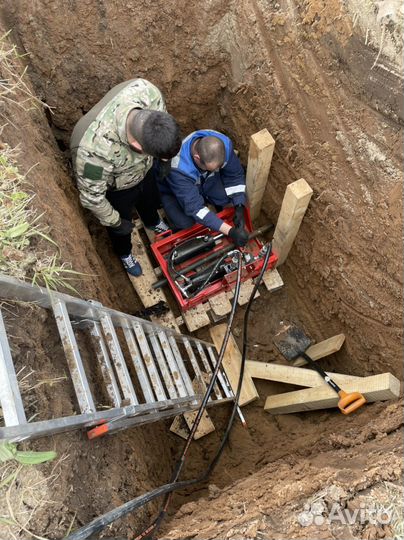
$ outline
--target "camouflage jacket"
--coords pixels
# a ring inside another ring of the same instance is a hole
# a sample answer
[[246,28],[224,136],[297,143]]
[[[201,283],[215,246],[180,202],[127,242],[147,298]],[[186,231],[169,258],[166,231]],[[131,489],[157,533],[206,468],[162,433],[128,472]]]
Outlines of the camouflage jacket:
[[151,83],[143,79],[133,79],[115,87],[76,124],[71,139],[70,145],[72,153],[72,158],[81,204],[93,212],[103,225],[109,226],[117,224],[120,218],[119,213],[114,209],[106,198],[106,190],[123,190],[134,186],[141,182],[152,165],[152,157],[137,153],[129,147],[126,135],[126,121],[129,113],[133,108],[149,109],[161,111],[166,111],[164,99],[158,88]]

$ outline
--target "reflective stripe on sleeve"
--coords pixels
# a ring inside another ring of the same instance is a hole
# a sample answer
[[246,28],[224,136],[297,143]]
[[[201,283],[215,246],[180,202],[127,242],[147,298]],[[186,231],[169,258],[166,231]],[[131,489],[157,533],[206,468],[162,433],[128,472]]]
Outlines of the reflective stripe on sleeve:
[[228,196],[232,195],[236,193],[243,193],[246,191],[246,187],[245,184],[241,184],[241,185],[232,186],[232,187],[225,188],[225,191]]
[[209,212],[209,209],[206,207],[202,207],[196,214],[197,218],[202,220]]

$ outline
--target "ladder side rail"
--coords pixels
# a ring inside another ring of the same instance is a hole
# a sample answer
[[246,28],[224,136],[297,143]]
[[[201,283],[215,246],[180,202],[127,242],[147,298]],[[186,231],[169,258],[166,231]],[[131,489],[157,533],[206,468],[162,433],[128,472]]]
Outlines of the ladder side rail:
[[25,424],[27,423],[24,407],[13,362],[4,322],[2,314],[0,309],[0,402],[6,426],[11,426]]
[[104,422],[115,421],[129,417],[146,416],[151,413],[155,413],[184,405],[188,407],[193,405],[199,396],[192,398],[180,398],[173,400],[167,400],[150,404],[133,405],[78,415],[73,415],[56,419],[28,423],[23,425],[6,427],[0,427],[0,441],[5,440],[12,442],[16,442],[24,440],[37,438],[82,428],[89,428]]

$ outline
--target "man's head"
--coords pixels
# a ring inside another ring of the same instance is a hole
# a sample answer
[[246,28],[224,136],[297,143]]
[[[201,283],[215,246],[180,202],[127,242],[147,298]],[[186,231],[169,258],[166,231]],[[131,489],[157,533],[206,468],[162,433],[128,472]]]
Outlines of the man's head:
[[180,129],[175,119],[169,114],[164,112],[145,109],[141,110],[135,109],[130,112],[127,121],[127,133],[129,145],[136,151],[142,153],[161,159],[171,159],[179,152],[181,145],[181,140]]
[[200,169],[208,171],[213,171],[222,167],[225,161],[225,147],[223,141],[217,137],[213,136],[206,136],[208,137],[203,137],[196,140],[192,148],[192,156],[195,162]]

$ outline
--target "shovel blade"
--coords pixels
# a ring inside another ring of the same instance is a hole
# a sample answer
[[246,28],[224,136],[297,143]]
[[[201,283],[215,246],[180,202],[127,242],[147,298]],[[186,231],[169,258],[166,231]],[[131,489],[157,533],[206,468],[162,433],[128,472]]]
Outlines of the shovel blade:
[[281,323],[280,331],[274,336],[273,341],[275,345],[282,355],[289,361],[295,360],[298,357],[311,345],[311,340],[302,330],[293,323],[285,321]]

